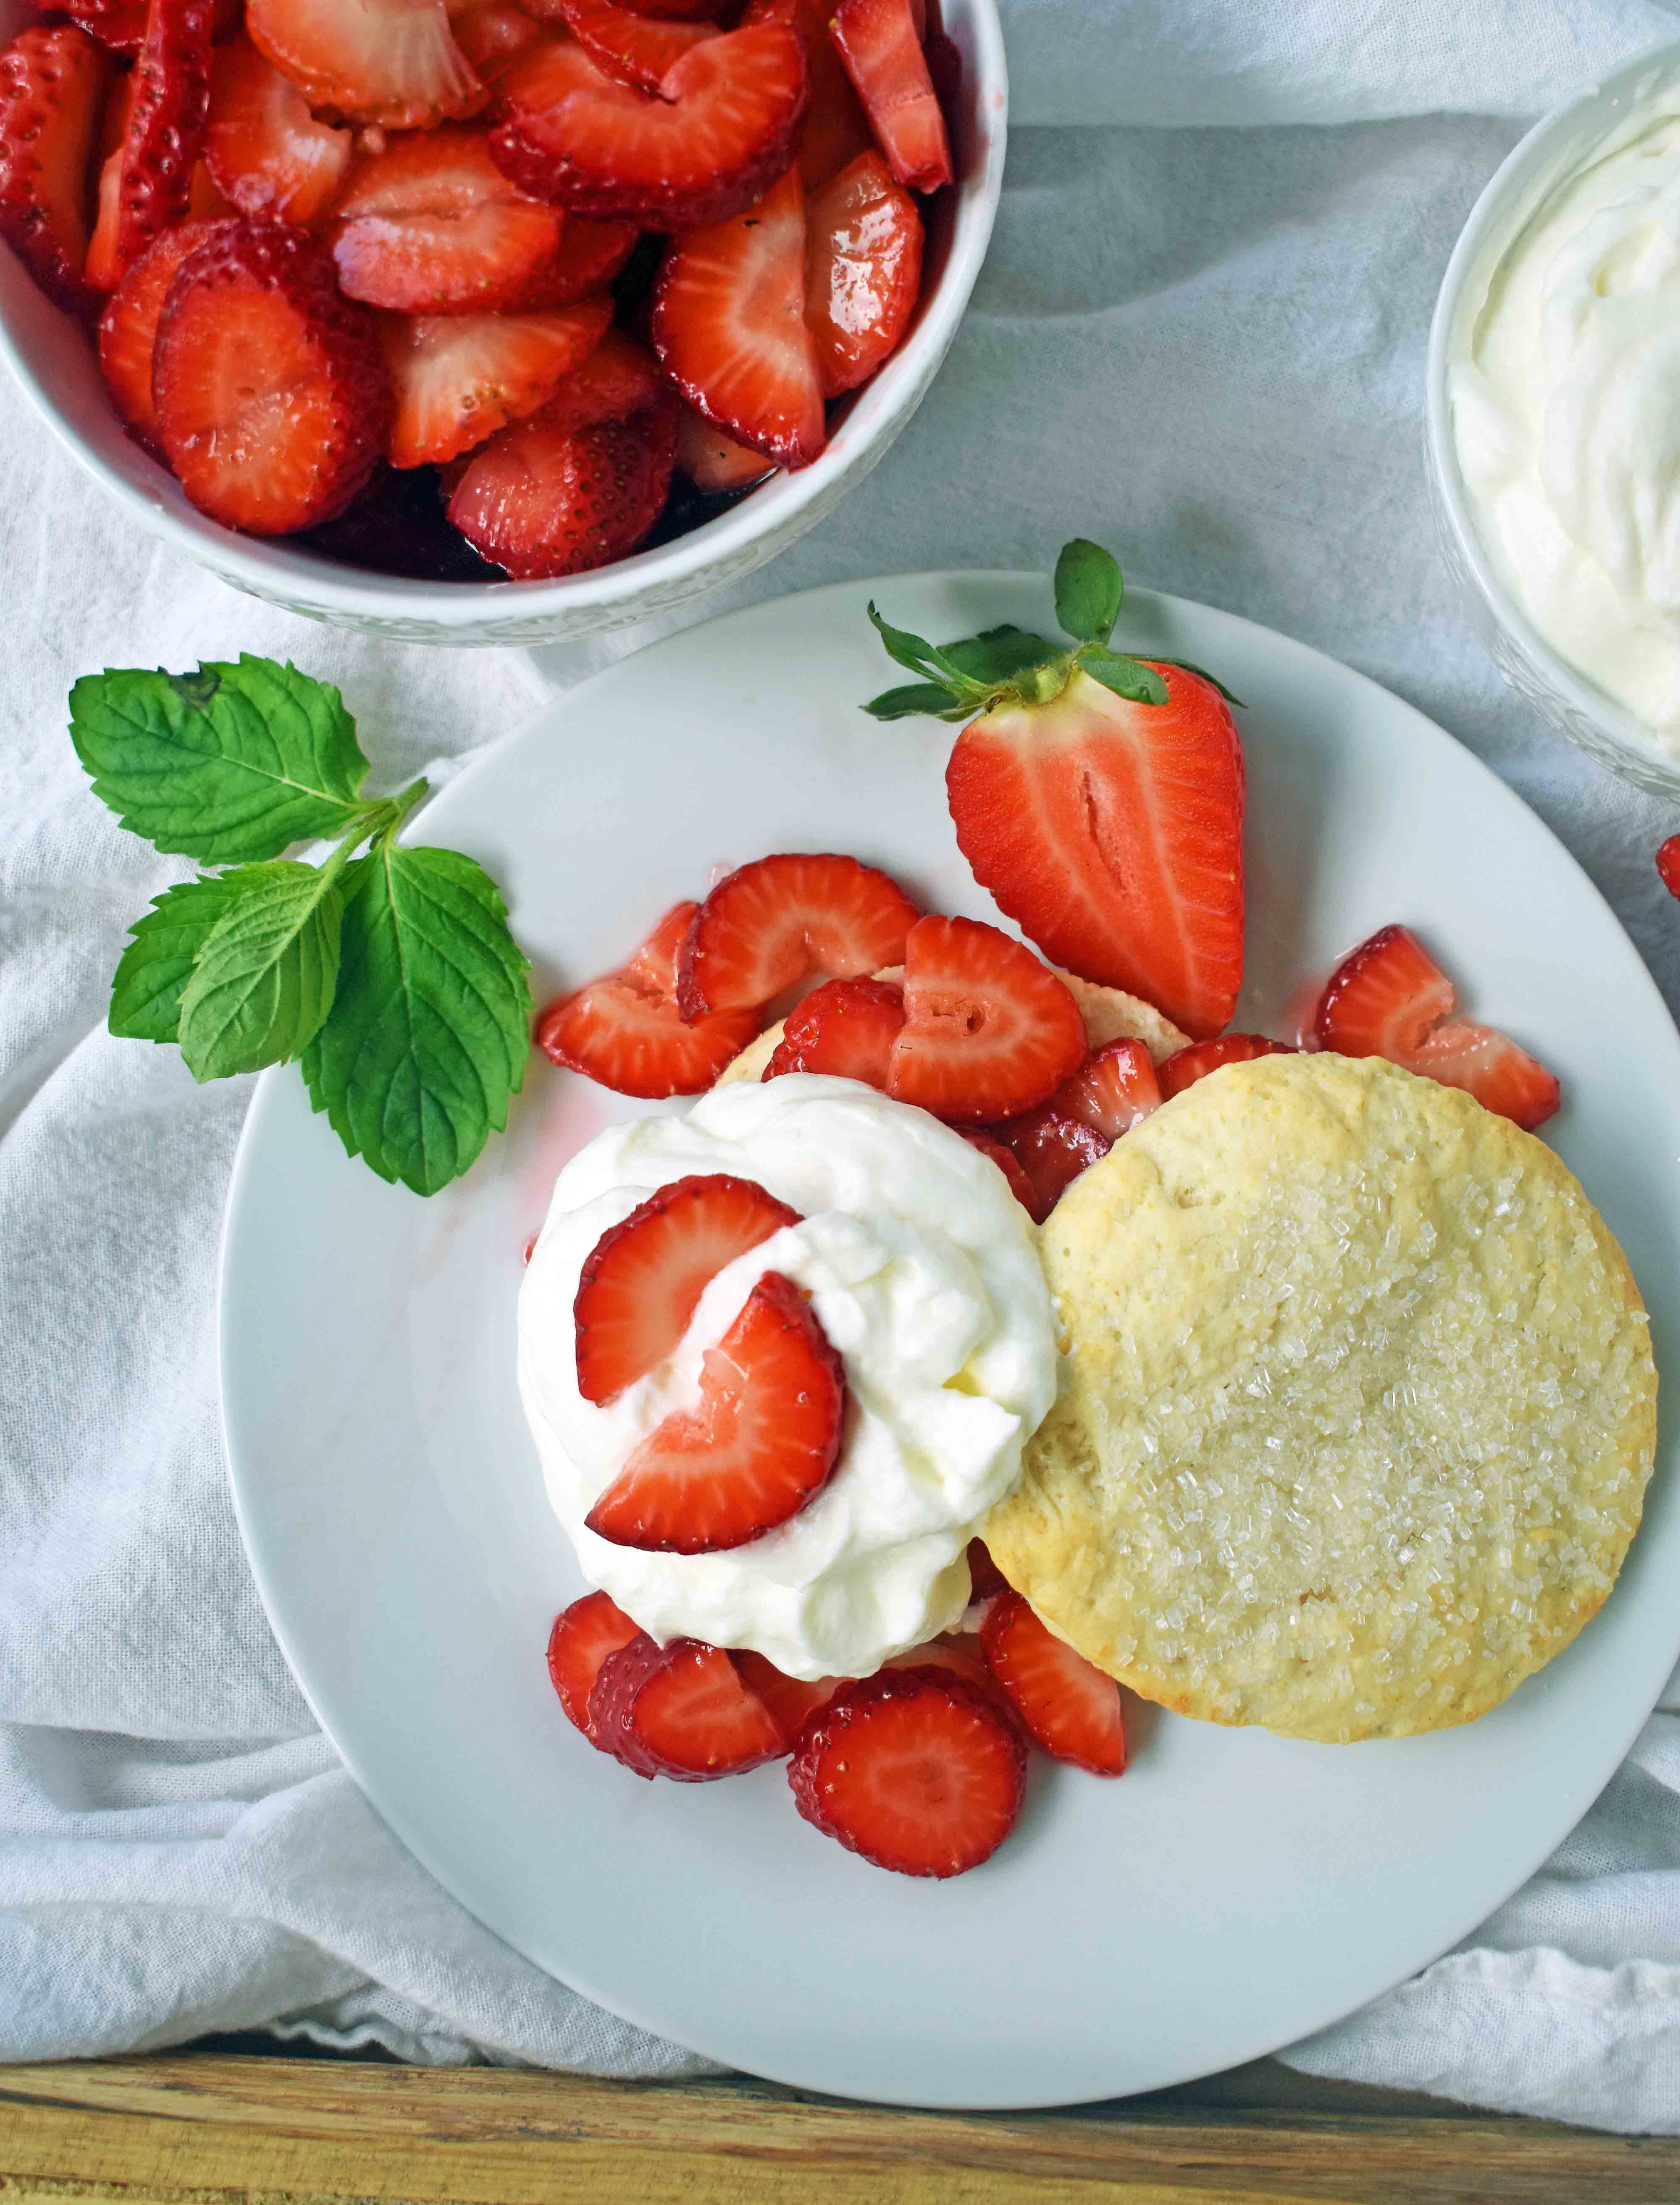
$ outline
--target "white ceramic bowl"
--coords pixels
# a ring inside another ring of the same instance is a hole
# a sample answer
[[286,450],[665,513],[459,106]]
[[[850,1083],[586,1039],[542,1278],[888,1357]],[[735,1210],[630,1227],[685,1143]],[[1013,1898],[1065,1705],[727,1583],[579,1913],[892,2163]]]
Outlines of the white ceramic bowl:
[[[469,645],[545,643],[627,625],[674,609],[757,569],[816,524],[882,457],[923,397],[957,330],[988,245],[1001,185],[1006,135],[1007,79],[996,0],[946,0],[945,27],[964,57],[964,109],[954,133],[958,182],[932,209],[923,300],[907,339],[844,412],[822,455],[801,472],[777,474],[726,512],[674,541],[589,574],[553,581],[442,584],[387,577],[350,567],[290,543],[240,536],[197,513],[170,475],[128,438],[109,402],[85,331],[44,298],[9,250],[0,245],[0,355],[64,447],[127,517],[234,586],[310,617],[407,641]],[[0,44],[9,40],[35,14],[19,0],[0,0]]]
[[1553,725],[1612,770],[1653,793],[1680,797],[1680,758],[1547,644],[1507,591],[1480,537],[1459,465],[1448,389],[1448,357],[1466,317],[1474,317],[1499,258],[1556,180],[1618,123],[1653,84],[1680,73],[1680,41],[1647,51],[1541,122],[1520,141],[1478,199],[1448,264],[1434,317],[1427,364],[1427,455],[1440,539],[1472,624],[1510,684]]

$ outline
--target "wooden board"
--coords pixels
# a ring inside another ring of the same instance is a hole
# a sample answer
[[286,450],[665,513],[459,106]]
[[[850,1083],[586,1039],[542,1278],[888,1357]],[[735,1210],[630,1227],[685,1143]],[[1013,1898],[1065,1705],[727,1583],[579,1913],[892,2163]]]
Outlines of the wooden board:
[[0,2205],[45,2205],[87,2196],[137,2205],[205,2205],[206,2196],[285,2205],[368,2199],[458,2205],[1575,2205],[1602,2189],[1623,2205],[1671,2205],[1680,2196],[1680,2140],[1609,2137],[1540,2123],[1440,2114],[1303,2115],[1154,2105],[1022,2115],[940,2115],[844,2105],[741,2081],[697,2085],[624,2084],[497,2069],[428,2070],[371,2063],[192,2054],[0,2069]]

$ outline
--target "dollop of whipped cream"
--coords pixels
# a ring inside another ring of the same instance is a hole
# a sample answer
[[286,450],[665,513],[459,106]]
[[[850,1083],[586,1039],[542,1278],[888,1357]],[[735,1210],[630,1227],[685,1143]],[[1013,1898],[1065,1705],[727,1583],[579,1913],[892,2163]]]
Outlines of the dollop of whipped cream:
[[[684,1115],[652,1116],[606,1131],[563,1168],[520,1293],[519,1381],[552,1502],[589,1578],[662,1643],[680,1635],[759,1652],[794,1677],[870,1674],[884,1659],[956,1625],[970,1596],[965,1544],[1020,1476],[1022,1446],[1052,1405],[1059,1372],[1054,1319],[1030,1225],[993,1164],[934,1118],[847,1079],[796,1074],[714,1089]],[[698,1401],[702,1355],[727,1329],[760,1275],[774,1269],[801,1286],[845,1368],[849,1404],[840,1457],[829,1483],[788,1522],[735,1549],[688,1556],[622,1548],[587,1530],[584,1519],[640,1441],[669,1412]],[[802,1217],[724,1269],[708,1287],[674,1356],[607,1405],[589,1404],[577,1391],[573,1304],[582,1267],[600,1238],[662,1186],[691,1174],[719,1172],[756,1180]]]
[[1552,646],[1664,742],[1680,751],[1680,79],[1666,72],[1641,88],[1625,119],[1599,144],[1580,148],[1544,187],[1481,278],[1467,286],[1450,342],[1448,389],[1457,453],[1483,542],[1508,591]]

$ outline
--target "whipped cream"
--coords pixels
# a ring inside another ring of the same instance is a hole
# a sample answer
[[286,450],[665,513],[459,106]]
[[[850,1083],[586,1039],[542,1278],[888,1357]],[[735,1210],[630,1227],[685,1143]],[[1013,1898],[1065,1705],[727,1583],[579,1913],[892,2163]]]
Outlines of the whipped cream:
[[[680,1635],[759,1652],[795,1677],[869,1674],[887,1657],[957,1625],[970,1598],[965,1545],[1019,1477],[1022,1446],[1054,1401],[1059,1369],[1054,1318],[1030,1227],[994,1164],[936,1120],[850,1080],[798,1074],[714,1089],[685,1116],[654,1116],[610,1128],[561,1171],[520,1293],[519,1377],[551,1501],[589,1578],[662,1643]],[[627,1548],[590,1533],[584,1519],[636,1446],[668,1413],[698,1401],[702,1356],[732,1322],[759,1276],[774,1269],[800,1285],[844,1365],[850,1403],[840,1461],[828,1483],[788,1522],[733,1550],[687,1556]],[[586,1403],[577,1390],[573,1305],[582,1266],[600,1238],[664,1183],[709,1172],[756,1180],[802,1217],[724,1269],[707,1287],[684,1340],[668,1360],[607,1405]]]
[[1658,737],[1680,752],[1680,76],[1658,72],[1635,94],[1625,120],[1594,146],[1581,150],[1539,192],[1521,226],[1497,250],[1485,280],[1467,287],[1450,344],[1447,386],[1458,461],[1482,540],[1508,591],[1552,646]]

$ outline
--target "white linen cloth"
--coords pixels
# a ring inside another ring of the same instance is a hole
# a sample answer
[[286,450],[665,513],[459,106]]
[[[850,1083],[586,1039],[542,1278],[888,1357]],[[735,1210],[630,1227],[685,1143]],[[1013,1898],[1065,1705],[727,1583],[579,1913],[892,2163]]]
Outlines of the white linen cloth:
[[[0,508],[0,2055],[15,2059],[151,2048],[253,2025],[439,2062],[478,2057],[627,2075],[703,2071],[526,1965],[460,1911],[389,1837],[321,1738],[265,1627],[229,1507],[216,1417],[211,1279],[229,1166],[249,1084],[195,1088],[173,1052],[110,1039],[102,1018],[125,927],[181,868],[121,830],[88,792],[64,731],[64,693],[80,671],[263,651],[341,682],[386,787],[498,736],[541,697],[649,636],[531,656],[380,649],[244,601],[132,532],[81,478],[8,388],[0,396],[8,492]],[[1441,269],[1475,193],[1531,115],[1677,24],[1651,0],[1006,0],[1017,115],[1001,217],[971,312],[939,383],[892,457],[813,538],[711,609],[852,574],[965,564],[1042,568],[1076,529],[1114,546],[1132,577],[1235,609],[1315,644],[1407,696],[1485,757],[1546,817],[1589,868],[1680,1007],[1680,910],[1659,889],[1652,854],[1680,816],[1606,776],[1552,735],[1504,686],[1461,618],[1431,536],[1419,428],[1425,333]],[[1461,1949],[1370,2009],[1287,2054],[1298,2067],[1622,2129],[1680,2132],[1680,1687],[1672,1686],[1627,1764],[1558,1856]]]

